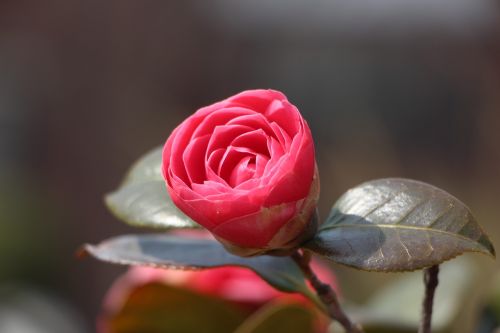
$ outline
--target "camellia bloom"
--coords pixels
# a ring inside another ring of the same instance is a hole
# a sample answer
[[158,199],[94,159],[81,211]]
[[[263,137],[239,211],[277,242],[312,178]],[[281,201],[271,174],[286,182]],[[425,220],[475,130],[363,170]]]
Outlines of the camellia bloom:
[[[136,266],[129,269],[127,273],[116,280],[106,295],[103,306],[107,312],[113,313],[121,309],[129,294],[133,289],[146,284],[158,282],[177,287],[184,287],[197,292],[221,298],[250,310],[255,310],[269,302],[279,298],[282,302],[295,301],[309,304],[311,302],[300,294],[292,293],[286,293],[279,291],[268,284],[253,271],[244,267],[228,266],[196,271],[182,270],[173,270]],[[319,278],[332,286],[337,293],[339,292],[335,275],[326,267],[313,260],[312,266]]]
[[316,166],[313,140],[309,127],[295,106],[280,92],[271,90],[250,90],[238,94],[225,100],[200,109],[177,127],[168,138],[163,151],[163,174],[173,202],[187,215],[206,228],[233,253],[246,256],[268,252],[285,253],[313,235],[317,228],[317,221],[313,217],[319,194],[319,179]]
[[[280,292],[269,285],[254,272],[246,268],[233,266],[226,266],[217,268],[198,271],[169,270],[146,267],[132,267],[126,273],[116,280],[108,291],[104,299],[102,311],[97,322],[98,332],[103,333],[113,332],[112,327],[112,322],[127,306],[131,294],[138,288],[151,284],[158,283],[174,287],[187,289],[203,295],[207,295],[227,301],[231,305],[249,315],[260,308],[270,303],[279,304],[297,303],[314,310],[314,305],[302,295]],[[312,266],[322,280],[328,283],[339,293],[338,287],[335,276],[329,269],[318,262],[313,261]],[[316,316],[316,332],[325,332],[329,320],[318,312]],[[127,310],[134,309],[140,313],[141,310],[132,307]]]

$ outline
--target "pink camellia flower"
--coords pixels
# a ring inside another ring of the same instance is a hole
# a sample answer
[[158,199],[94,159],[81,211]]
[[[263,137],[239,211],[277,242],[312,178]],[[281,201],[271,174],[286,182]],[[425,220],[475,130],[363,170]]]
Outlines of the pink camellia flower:
[[[122,276],[115,281],[105,296],[103,304],[103,310],[97,322],[98,332],[103,333],[112,332],[110,325],[113,319],[126,307],[129,297],[136,289],[149,284],[159,283],[180,288],[185,288],[201,294],[208,295],[224,300],[240,309],[248,315],[271,302],[276,303],[298,303],[311,309],[311,311],[316,311],[314,305],[302,295],[281,292],[273,288],[252,271],[246,268],[234,266],[226,266],[217,268],[198,271],[169,270],[146,267],[132,267]],[[311,265],[321,280],[328,283],[339,293],[336,277],[329,269],[314,260]],[[318,309],[316,319],[317,332],[324,332],[329,321],[327,317],[320,314]]]
[[295,106],[290,103],[282,93],[272,90],[248,90],[222,101],[200,109],[178,126],[168,138],[163,151],[163,174],[173,202],[187,215],[206,228],[233,253],[245,256],[270,252],[285,253],[313,235],[317,228],[317,221],[313,217],[319,194],[319,179],[316,166],[313,140],[309,127]]

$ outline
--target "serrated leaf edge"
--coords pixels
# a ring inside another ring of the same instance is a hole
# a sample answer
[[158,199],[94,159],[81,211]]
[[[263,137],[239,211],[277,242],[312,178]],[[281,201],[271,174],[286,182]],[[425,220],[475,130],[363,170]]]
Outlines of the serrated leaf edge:
[[97,245],[85,244],[83,246],[83,251],[100,260],[121,265],[144,266],[155,268],[196,271],[221,267],[228,267],[233,266],[240,267],[252,270],[254,272],[267,283],[279,290],[284,292],[291,293],[299,292],[313,301],[316,301],[314,296],[306,286],[304,278],[304,283],[300,282],[283,274],[279,276],[283,279],[293,283],[298,289],[291,290],[284,288],[269,282],[264,276],[250,266],[235,264],[229,264],[209,266],[185,265],[180,265],[164,263],[160,264],[148,262],[141,262],[131,259],[123,260],[112,258],[101,253],[98,248],[104,244]]

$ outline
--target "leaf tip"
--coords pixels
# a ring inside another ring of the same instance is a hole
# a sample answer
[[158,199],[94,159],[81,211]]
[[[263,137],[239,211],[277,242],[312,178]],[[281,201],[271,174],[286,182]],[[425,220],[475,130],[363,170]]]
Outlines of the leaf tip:
[[111,193],[106,193],[103,197],[103,201],[106,206],[109,209],[113,211],[114,204],[113,203],[113,199],[115,192],[109,192]]
[[89,244],[83,244],[77,249],[75,253],[75,257],[78,259],[83,259],[88,257],[91,255],[92,251],[91,249],[93,246]]
[[126,216],[125,216],[120,212],[119,205],[116,200],[117,192],[118,191],[114,192],[110,192],[106,194],[103,196],[103,200],[105,205],[114,217],[120,220],[122,220],[128,223],[129,223]]
[[477,242],[482,245],[483,249],[480,252],[493,258],[494,260],[496,257],[496,251],[492,243],[486,234],[483,234],[478,240]]
[[496,251],[492,244],[490,243],[488,248],[487,249],[486,254],[491,257],[491,258],[496,259]]

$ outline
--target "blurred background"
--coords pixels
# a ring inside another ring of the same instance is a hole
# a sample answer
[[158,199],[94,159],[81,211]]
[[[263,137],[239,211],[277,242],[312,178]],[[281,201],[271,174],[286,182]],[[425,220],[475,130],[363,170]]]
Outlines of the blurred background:
[[[176,125],[198,108],[250,88],[271,88],[283,91],[307,119],[314,135],[322,185],[320,212],[325,217],[335,199],[347,189],[369,179],[393,176],[408,177],[428,182],[449,191],[469,205],[498,248],[500,240],[500,7],[496,0],[403,0],[161,1],[120,1],[74,0],[26,1],[0,0],[0,332],[93,332],[103,295],[114,279],[126,269],[91,260],[76,260],[75,253],[81,244],[135,231],[113,218],[103,205],[102,196],[116,187],[132,162],[146,151],[163,143]],[[398,275],[357,272],[351,269],[335,266],[345,298],[361,303]],[[466,303],[473,306],[461,331],[468,332],[479,311],[484,294],[499,264],[476,254],[472,259],[476,288],[470,288]]]

